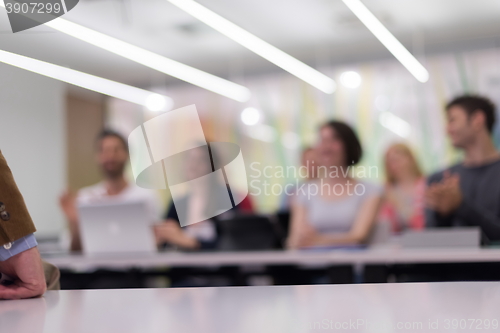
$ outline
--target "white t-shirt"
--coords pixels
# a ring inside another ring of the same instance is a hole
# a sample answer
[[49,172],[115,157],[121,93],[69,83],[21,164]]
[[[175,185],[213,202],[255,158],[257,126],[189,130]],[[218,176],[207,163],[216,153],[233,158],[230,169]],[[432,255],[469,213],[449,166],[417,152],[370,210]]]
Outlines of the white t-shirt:
[[108,195],[104,182],[99,182],[97,184],[79,189],[77,197],[77,205],[97,203],[116,203],[139,202],[145,202],[152,223],[158,223],[161,219],[161,207],[159,199],[154,190],[141,188],[134,184],[130,184],[118,194],[114,195]]

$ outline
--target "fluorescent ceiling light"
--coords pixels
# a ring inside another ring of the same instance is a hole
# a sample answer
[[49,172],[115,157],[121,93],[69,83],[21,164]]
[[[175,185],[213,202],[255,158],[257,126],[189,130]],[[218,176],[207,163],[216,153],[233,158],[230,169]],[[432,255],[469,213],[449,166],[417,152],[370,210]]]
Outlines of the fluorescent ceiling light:
[[396,134],[404,138],[408,138],[411,133],[411,127],[409,123],[397,116],[390,112],[382,112],[379,117],[379,122],[380,120],[381,125],[390,130]]
[[407,69],[419,82],[427,82],[429,78],[429,72],[420,63],[388,30],[373,14],[360,0],[342,0],[347,6],[375,36]]
[[326,93],[333,93],[336,88],[336,84],[332,79],[275,47],[264,41],[196,2],[191,0],[167,0],[194,17],[201,21],[243,46],[313,86]]
[[148,107],[151,111],[157,111],[170,109],[173,104],[172,99],[166,96],[106,79],[56,65],[2,50],[0,50],[0,61],[7,64],[33,72],[78,86],[110,96]]
[[[251,94],[249,89],[245,87],[173,60],[96,31],[66,20],[61,18],[57,18],[44,24],[45,25],[66,34],[111,52],[128,59],[169,75],[240,102],[245,102],[249,100]],[[0,0],[0,6],[5,7],[3,0]]]
[[265,142],[271,143],[275,141],[277,136],[276,130],[272,127],[268,125],[263,124],[259,124],[254,126],[248,127],[245,130],[245,134],[251,138]]

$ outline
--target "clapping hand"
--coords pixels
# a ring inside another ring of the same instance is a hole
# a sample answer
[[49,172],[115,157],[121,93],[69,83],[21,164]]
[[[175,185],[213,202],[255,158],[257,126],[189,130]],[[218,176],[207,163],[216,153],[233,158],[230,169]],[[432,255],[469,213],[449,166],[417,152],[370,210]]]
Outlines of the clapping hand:
[[449,215],[459,207],[463,200],[463,196],[460,187],[460,179],[458,174],[450,174],[449,172],[445,172],[443,180],[439,183],[431,184],[427,190],[425,196],[426,206],[444,216]]

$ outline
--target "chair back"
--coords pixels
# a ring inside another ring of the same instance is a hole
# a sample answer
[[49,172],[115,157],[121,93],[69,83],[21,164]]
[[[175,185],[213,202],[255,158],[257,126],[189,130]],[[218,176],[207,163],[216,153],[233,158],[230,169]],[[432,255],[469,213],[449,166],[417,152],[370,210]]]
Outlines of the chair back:
[[276,249],[279,248],[279,239],[276,233],[275,227],[269,218],[265,216],[249,215],[245,215],[243,216],[239,216],[229,219],[219,221],[220,233],[221,233],[219,242],[218,249],[224,251],[241,251],[264,250]]

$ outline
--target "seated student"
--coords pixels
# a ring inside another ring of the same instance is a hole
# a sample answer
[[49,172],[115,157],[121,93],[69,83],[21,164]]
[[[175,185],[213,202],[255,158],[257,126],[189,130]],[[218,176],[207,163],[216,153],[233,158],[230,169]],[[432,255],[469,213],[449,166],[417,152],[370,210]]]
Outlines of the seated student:
[[[223,180],[218,181],[213,178],[201,177],[211,173],[212,169],[207,148],[203,146],[188,151],[186,158],[185,178],[190,180],[198,179],[197,186],[191,187],[186,195],[171,203],[164,216],[164,223],[155,227],[158,244],[165,243],[187,250],[212,249],[216,247],[218,238],[217,221],[219,217],[229,217],[237,211],[248,213],[253,211],[252,205],[248,196],[234,208],[215,216],[211,213],[217,212],[223,203],[222,196],[216,193],[227,193],[228,187]],[[188,222],[185,227],[181,227],[181,222],[179,216],[183,216]],[[205,219],[207,215],[212,217]]]
[[390,146],[385,155],[385,166],[387,181],[385,188],[382,207],[380,211],[379,222],[386,222],[390,223],[393,233],[398,233],[408,229],[415,230],[419,230],[423,229],[425,225],[424,202],[424,198],[426,183],[419,166],[412,152],[408,146],[404,144],[398,143]]
[[447,132],[454,147],[464,151],[464,161],[433,175],[428,180],[429,186],[426,192],[426,203],[430,209],[427,215],[427,223],[431,226],[479,226],[489,240],[500,241],[500,153],[495,147],[492,137],[492,133],[495,122],[495,106],[490,100],[484,97],[467,95],[456,98],[447,104],[446,108],[447,124]]
[[149,190],[138,187],[133,183],[129,183],[124,176],[125,167],[129,159],[129,155],[127,141],[121,135],[116,132],[108,130],[104,130],[97,138],[97,161],[102,172],[104,180],[94,185],[80,189],[76,195],[69,192],[64,193],[60,199],[60,204],[67,219],[69,225],[70,247],[71,251],[81,251],[82,248],[79,229],[79,219],[77,209],[77,204],[106,203],[115,203],[134,202],[141,201],[145,202],[149,212],[151,221],[158,222],[160,217],[160,203],[153,190]]
[[293,249],[306,247],[360,244],[366,241],[375,219],[381,198],[381,191],[376,185],[352,177],[352,167],[361,159],[362,149],[359,140],[351,127],[340,121],[330,121],[321,127],[319,133],[319,143],[316,148],[318,163],[318,178],[303,185],[297,189],[297,195],[292,207],[291,230],[287,243],[288,247]]
[[[316,178],[316,174],[315,170],[317,167],[316,157],[316,153],[313,147],[307,147],[303,149],[301,157],[301,168],[299,168],[299,176],[305,176],[304,182]],[[286,186],[284,191],[281,197],[278,212],[289,212],[291,207],[291,203],[296,193],[296,183],[292,187],[291,184]],[[306,171],[301,171],[303,169]],[[303,173],[307,173],[304,175]]]

